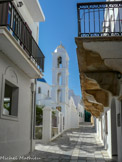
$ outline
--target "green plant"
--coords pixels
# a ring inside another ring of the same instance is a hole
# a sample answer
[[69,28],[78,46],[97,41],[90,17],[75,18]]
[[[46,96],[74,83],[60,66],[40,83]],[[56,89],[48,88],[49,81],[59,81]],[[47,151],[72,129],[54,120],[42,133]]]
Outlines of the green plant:
[[10,111],[10,102],[4,102],[4,108],[9,111]]
[[42,139],[42,129],[44,128],[40,127],[36,127],[35,130],[35,135],[36,139]]
[[52,115],[54,115],[55,117],[56,113],[55,111],[54,111],[52,111]]
[[36,105],[36,125],[42,125],[43,113],[43,108],[46,106],[42,105]]

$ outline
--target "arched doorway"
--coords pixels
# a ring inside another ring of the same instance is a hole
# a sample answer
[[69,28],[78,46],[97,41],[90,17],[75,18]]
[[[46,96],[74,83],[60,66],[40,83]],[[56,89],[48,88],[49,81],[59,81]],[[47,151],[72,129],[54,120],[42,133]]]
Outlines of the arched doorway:
[[111,106],[111,127],[112,141],[112,156],[117,156],[118,155],[117,146],[117,129],[116,114],[116,106],[115,99],[112,99]]

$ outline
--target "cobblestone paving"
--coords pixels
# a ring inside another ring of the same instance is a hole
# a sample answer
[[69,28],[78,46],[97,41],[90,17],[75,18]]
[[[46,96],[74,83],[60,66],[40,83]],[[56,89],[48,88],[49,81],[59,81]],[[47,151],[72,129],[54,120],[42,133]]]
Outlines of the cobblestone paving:
[[[38,143],[36,146],[36,150],[31,154],[29,155],[32,157],[38,157],[39,159],[35,161],[38,162],[117,162],[117,161],[113,159],[109,159],[108,155],[103,146],[98,139],[96,139],[95,131],[94,127],[93,127],[89,124],[84,123],[84,124],[81,125],[79,129],[73,129],[66,132],[61,136],[52,142],[46,145],[43,145]],[[21,161],[24,162],[26,161]]]

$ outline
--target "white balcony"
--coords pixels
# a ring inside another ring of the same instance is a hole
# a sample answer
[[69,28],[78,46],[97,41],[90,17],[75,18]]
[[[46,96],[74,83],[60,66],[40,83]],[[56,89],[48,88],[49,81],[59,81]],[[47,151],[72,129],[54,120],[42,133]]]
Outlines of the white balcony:
[[7,28],[8,27],[0,27],[0,51],[5,55],[15,64],[25,73],[31,78],[37,78],[42,77],[42,74],[38,68],[37,63],[30,59],[31,58],[26,52],[20,45],[18,42],[13,36]]

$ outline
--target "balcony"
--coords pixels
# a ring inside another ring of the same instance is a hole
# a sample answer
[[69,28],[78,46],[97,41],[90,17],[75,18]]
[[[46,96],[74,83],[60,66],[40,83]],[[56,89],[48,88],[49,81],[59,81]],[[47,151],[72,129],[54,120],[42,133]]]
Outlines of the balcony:
[[34,39],[32,35],[32,31],[30,29],[28,25],[24,20],[20,13],[17,10],[13,3],[9,1],[10,2],[1,1],[0,4],[0,47],[1,51],[5,54],[20,68],[30,77],[33,78],[37,78],[41,76],[42,76],[42,72],[44,71],[44,56],[38,45]]
[[119,81],[117,77],[122,71],[122,1],[109,1],[105,2],[101,2],[79,3],[77,4],[78,26],[78,37],[74,38],[77,45],[77,53],[79,68],[81,85],[82,89],[83,98],[85,105],[86,109],[91,112],[94,116],[99,117],[103,110],[102,107],[109,107],[109,91],[114,96],[119,96]]
[[78,3],[77,5],[78,23],[78,35],[79,37],[83,37],[102,36],[121,36],[122,34],[122,1],[110,1],[108,2],[100,2],[82,3]]

